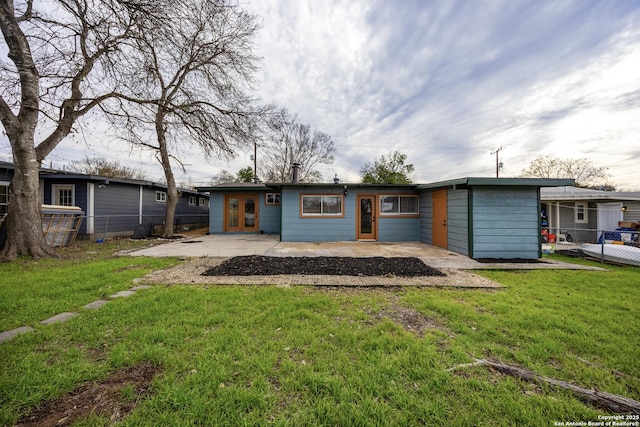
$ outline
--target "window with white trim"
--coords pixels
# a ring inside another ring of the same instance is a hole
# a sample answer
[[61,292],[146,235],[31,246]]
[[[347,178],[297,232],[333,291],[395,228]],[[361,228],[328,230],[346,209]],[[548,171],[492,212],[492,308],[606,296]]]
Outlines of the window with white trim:
[[203,207],[207,206],[207,199],[205,198],[199,198],[199,206]]
[[574,206],[575,218],[575,223],[588,223],[588,207],[587,203],[577,202],[576,202]]
[[381,195],[379,199],[380,201],[380,215],[417,215],[419,212],[419,197],[416,195]]
[[9,184],[8,182],[0,181],[0,217],[4,216],[8,212],[9,190]]
[[189,206],[196,206],[197,202],[197,197],[195,196],[189,196]]
[[268,205],[276,205],[280,204],[280,193],[266,193],[265,198],[265,204]]
[[343,196],[339,195],[302,195],[302,199],[301,216],[343,216]]
[[52,186],[53,200],[53,204],[63,206],[75,206],[75,185],[58,185],[54,184]]
[[155,194],[155,201],[161,203],[166,203],[166,196],[167,198],[166,192],[162,191],[156,191]]

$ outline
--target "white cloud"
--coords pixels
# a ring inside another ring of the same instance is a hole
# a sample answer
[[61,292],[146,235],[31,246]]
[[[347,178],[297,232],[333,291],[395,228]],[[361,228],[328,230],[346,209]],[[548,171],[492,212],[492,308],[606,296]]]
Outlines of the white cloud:
[[[504,177],[517,175],[538,154],[553,154],[564,157],[588,157],[599,165],[607,165],[615,183],[622,188],[640,188],[640,173],[637,166],[640,107],[640,30],[640,5],[634,2],[534,1],[448,2],[347,0],[253,0],[245,6],[263,19],[263,27],[256,41],[256,53],[264,58],[258,77],[258,89],[265,102],[275,101],[315,127],[332,135],[337,145],[336,162],[322,170],[327,181],[336,173],[344,181],[358,181],[361,165],[397,149],[408,154],[408,161],[416,165],[416,180],[426,182],[465,176],[493,176],[496,162],[490,152],[503,145]],[[194,181],[206,181],[222,169],[233,171],[250,164],[250,152],[240,153],[236,161],[200,161],[201,155],[190,151],[185,162]],[[82,158],[86,148],[64,141],[54,154]],[[134,163],[150,163],[142,154],[134,155]],[[127,149],[110,148],[125,159]],[[100,145],[91,143],[96,151],[101,151]]]

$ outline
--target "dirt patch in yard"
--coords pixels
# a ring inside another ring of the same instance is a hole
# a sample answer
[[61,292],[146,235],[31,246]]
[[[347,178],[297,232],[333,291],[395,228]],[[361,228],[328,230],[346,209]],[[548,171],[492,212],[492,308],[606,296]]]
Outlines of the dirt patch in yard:
[[310,275],[356,276],[389,276],[406,277],[429,276],[445,276],[445,274],[424,264],[420,259],[413,257],[280,257],[257,256],[241,256],[228,259],[217,266],[205,271],[202,275],[211,276],[256,276],[289,274]]
[[55,400],[44,402],[27,416],[20,420],[16,426],[36,426],[41,427],[68,426],[93,414],[108,419],[110,423],[116,423],[122,420],[136,407],[137,403],[149,393],[151,381],[160,369],[149,362],[142,362],[135,365],[114,372],[102,380],[86,383],[78,388]]

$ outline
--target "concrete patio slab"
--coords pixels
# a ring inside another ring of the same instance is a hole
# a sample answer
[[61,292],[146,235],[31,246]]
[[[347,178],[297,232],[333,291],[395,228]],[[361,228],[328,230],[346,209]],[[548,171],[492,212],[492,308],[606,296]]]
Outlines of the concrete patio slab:
[[279,235],[239,234],[237,235],[209,235],[183,240],[175,241],[127,253],[127,255],[132,256],[169,257],[226,257],[248,255],[261,255],[279,243]]
[[507,262],[490,264],[482,263],[461,254],[419,242],[355,242],[351,241],[335,242],[280,242],[278,235],[239,234],[235,235],[208,235],[195,238],[171,242],[125,254],[132,256],[171,257],[199,258],[203,257],[224,258],[249,255],[306,257],[321,256],[358,257],[417,257],[431,267],[439,269],[565,269],[598,270],[599,268],[555,261],[547,259],[540,263],[516,264]]

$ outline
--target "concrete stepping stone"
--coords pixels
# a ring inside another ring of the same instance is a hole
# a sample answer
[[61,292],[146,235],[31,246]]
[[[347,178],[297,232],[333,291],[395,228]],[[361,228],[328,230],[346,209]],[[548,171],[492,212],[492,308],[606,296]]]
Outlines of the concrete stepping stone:
[[142,284],[143,285],[137,285],[131,288],[130,290],[134,291],[146,289],[151,288],[151,286],[150,285],[146,285]]
[[45,325],[64,322],[78,315],[78,313],[72,312],[65,312],[54,316],[48,319],[46,319],[38,323]]
[[110,296],[110,298],[128,297],[135,294],[135,291],[133,290],[124,290],[126,291],[121,291],[117,293]]
[[106,300],[98,300],[93,302],[92,302],[83,306],[82,308],[85,309],[98,309],[102,307],[109,302]]
[[29,326],[23,326],[7,331],[1,332],[0,335],[0,343],[10,340],[17,336],[34,330],[35,329]]

